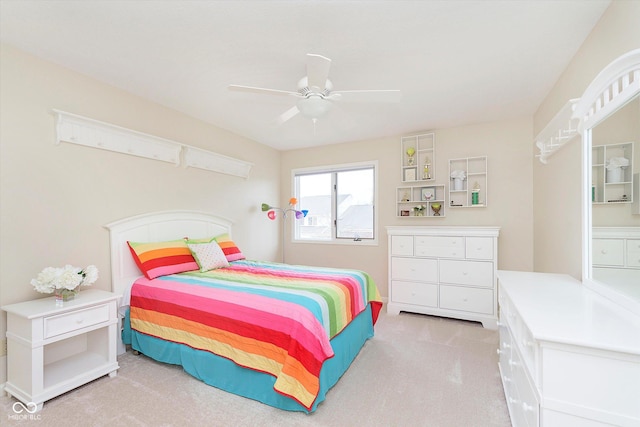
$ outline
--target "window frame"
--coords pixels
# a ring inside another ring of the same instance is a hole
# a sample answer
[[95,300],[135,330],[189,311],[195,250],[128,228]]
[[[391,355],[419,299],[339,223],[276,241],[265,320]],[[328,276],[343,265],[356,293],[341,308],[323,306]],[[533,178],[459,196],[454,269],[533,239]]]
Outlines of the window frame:
[[[297,243],[351,245],[378,246],[379,242],[378,221],[379,216],[377,207],[379,198],[378,189],[378,160],[360,162],[330,165],[301,168],[292,169],[291,174],[291,194],[299,198],[299,194],[296,177],[300,175],[343,172],[355,170],[372,168],[374,177],[373,202],[373,238],[363,238],[359,241],[352,238],[337,238],[337,228],[335,220],[337,219],[336,199],[337,191],[332,191],[331,200],[332,228],[331,235],[331,239],[324,240],[308,239],[298,239],[296,236],[297,221],[290,221],[290,239],[292,243]],[[331,183],[335,183],[333,177]]]

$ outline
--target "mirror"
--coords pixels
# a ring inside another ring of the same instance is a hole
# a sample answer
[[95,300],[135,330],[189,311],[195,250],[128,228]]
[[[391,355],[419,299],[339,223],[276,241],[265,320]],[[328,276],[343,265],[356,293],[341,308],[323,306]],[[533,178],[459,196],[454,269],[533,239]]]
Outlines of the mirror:
[[583,283],[593,290],[640,315],[640,199],[640,130],[640,50],[635,50],[619,58],[602,71],[585,92],[579,103],[578,112],[584,118],[582,126],[583,148]]
[[[640,302],[640,252],[634,254],[640,244],[640,212],[634,214],[633,210],[637,204],[624,201],[638,198],[637,175],[640,171],[640,96],[636,97],[596,125],[591,131],[592,210],[591,239],[592,257],[591,278],[619,293]],[[628,163],[628,166],[615,166]]]

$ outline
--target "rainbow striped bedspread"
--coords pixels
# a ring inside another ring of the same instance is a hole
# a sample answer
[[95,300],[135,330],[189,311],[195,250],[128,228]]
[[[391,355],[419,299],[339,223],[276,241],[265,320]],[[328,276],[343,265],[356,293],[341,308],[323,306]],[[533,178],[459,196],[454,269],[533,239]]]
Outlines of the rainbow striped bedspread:
[[377,319],[382,303],[377,287],[368,275],[361,271],[280,264],[242,260],[233,262],[229,267],[213,270],[205,273],[193,272],[164,276],[152,280],[141,278],[132,286],[130,312],[131,328],[141,333],[211,352],[234,361],[238,365],[273,375],[276,379],[273,389],[294,399],[308,409],[312,407],[319,390],[319,375],[324,361],[332,357],[333,353],[329,340],[338,334],[371,302],[374,324]]

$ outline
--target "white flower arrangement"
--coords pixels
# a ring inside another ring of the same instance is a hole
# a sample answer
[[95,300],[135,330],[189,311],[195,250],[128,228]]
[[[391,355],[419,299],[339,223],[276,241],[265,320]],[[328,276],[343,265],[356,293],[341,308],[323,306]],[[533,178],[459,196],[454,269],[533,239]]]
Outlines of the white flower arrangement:
[[34,287],[36,291],[43,293],[52,293],[58,290],[63,290],[76,291],[79,286],[88,286],[94,283],[98,278],[98,270],[94,265],[90,265],[83,269],[69,265],[62,268],[47,267],[38,274],[37,278],[31,280],[31,283]]
[[423,213],[426,208],[426,206],[424,205],[420,205],[413,207],[414,212],[417,213]]

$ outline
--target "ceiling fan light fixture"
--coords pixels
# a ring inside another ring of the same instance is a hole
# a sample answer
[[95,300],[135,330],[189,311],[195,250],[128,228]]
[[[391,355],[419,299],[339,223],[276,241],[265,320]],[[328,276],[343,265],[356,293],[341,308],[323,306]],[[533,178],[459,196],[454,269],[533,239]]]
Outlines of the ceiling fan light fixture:
[[311,95],[301,99],[297,103],[297,107],[301,114],[306,117],[312,119],[316,119],[321,117],[325,115],[329,110],[331,106],[331,102],[319,95]]

